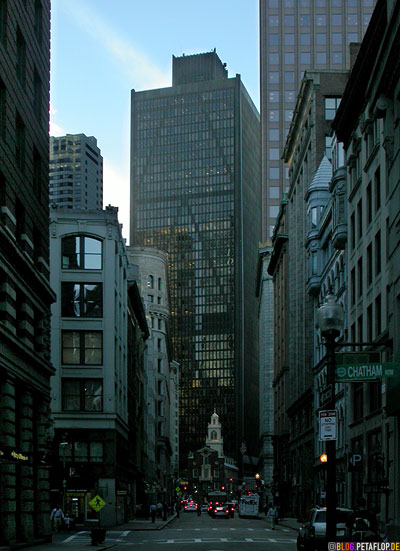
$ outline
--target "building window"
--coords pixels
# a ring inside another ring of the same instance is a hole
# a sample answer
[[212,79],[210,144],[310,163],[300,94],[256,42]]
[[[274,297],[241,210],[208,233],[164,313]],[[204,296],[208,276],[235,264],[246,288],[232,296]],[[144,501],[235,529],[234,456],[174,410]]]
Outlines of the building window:
[[158,278],[158,290],[161,291],[162,289],[162,279],[160,278]]
[[[280,175],[280,171],[279,167],[270,167],[269,170],[269,178],[272,179],[279,179]],[[276,196],[270,193],[270,197],[279,198],[279,192],[277,196]],[[278,189],[280,188],[275,188]],[[274,187],[273,189],[275,189]]]
[[42,89],[42,85],[40,77],[38,72],[35,67],[33,79],[33,92],[34,90],[33,99],[33,111],[39,123],[41,120],[41,103]]
[[70,331],[62,331],[62,363],[65,365],[102,365],[103,361],[102,336],[102,331],[78,331],[76,330]]
[[269,45],[272,46],[278,46],[279,44],[279,35],[274,33],[270,33],[269,36]]
[[355,286],[356,288],[355,275],[355,268],[352,268],[351,273],[351,305],[354,306],[355,302],[356,293]]
[[381,233],[382,232],[378,231],[375,236],[375,278],[381,271]]
[[322,46],[326,45],[326,33],[317,33],[316,36],[316,41],[317,45],[321,45]]
[[372,196],[371,183],[369,183],[367,187],[366,193],[367,197],[366,196],[367,204],[367,225],[369,225],[371,223],[372,219]]
[[317,65],[325,65],[326,63],[326,53],[324,52],[317,52],[316,55],[316,61]]
[[358,297],[361,297],[363,293],[363,275],[362,256],[358,261],[357,265],[358,281]]
[[[303,27],[309,27],[310,25],[310,16],[307,14],[301,14],[300,17],[300,26]],[[302,42],[302,37],[301,40],[301,44],[310,44],[310,36],[307,32],[307,34],[304,33],[300,36],[303,37],[307,37],[308,42]]]
[[279,53],[274,53],[274,52],[269,54],[269,64],[272,65],[278,65],[279,63]]
[[103,411],[103,384],[102,379],[75,379],[64,378],[62,381],[62,407],[63,411],[90,412]]
[[336,114],[336,112],[340,104],[341,98],[327,97],[325,99],[325,119],[328,120],[333,120]]
[[332,26],[341,26],[342,24],[342,15],[340,14],[332,14],[331,18]]
[[5,48],[6,46],[7,28],[7,0],[0,0],[0,42]]
[[148,277],[147,286],[148,288],[153,289],[154,289],[154,277],[153,275],[149,275]]
[[269,151],[269,159],[272,160],[279,160],[279,149],[277,148],[270,148]]
[[342,43],[342,33],[332,33],[332,43],[335,45],[341,45]]
[[270,83],[275,84],[279,83],[279,72],[275,71],[269,71],[268,73],[269,81]]
[[360,199],[357,205],[357,218],[358,232],[358,236],[357,234],[358,239],[361,239],[363,232],[362,224],[363,220],[362,215],[362,199]]
[[268,96],[268,98],[269,102],[274,103],[278,103],[279,101],[279,92],[277,91],[269,91]]
[[16,118],[16,150],[15,152],[16,162],[19,168],[23,171],[25,166],[25,126],[23,121],[18,112]]
[[39,44],[41,43],[42,39],[42,7],[41,0],[35,0],[34,25],[34,29],[35,35]]
[[78,283],[62,282],[61,286],[62,304],[62,316],[67,317],[92,317],[97,318],[102,317],[102,284],[92,283]]
[[375,334],[377,338],[381,333],[382,331],[382,325],[381,304],[381,296],[380,294],[376,297],[375,302]]
[[358,19],[357,14],[348,14],[347,17],[347,24],[350,26],[357,26],[358,24]]
[[375,198],[375,212],[376,212],[380,209],[381,203],[381,189],[380,172],[380,168],[379,166],[375,172],[374,177]]
[[294,46],[295,40],[295,35],[291,33],[285,33],[284,38],[284,42],[285,46]]
[[86,270],[97,269],[102,269],[102,241],[91,237],[81,235],[79,236],[67,236],[62,239],[62,269],[84,269]]
[[59,459],[62,461],[66,461],[74,463],[77,462],[94,462],[98,463],[103,462],[104,451],[103,450],[103,442],[98,442],[75,441],[66,445],[59,445]]
[[41,189],[42,167],[42,159],[36,147],[33,147],[33,191],[36,197],[40,199],[41,195]]
[[25,87],[26,73],[26,45],[25,40],[19,27],[17,27],[16,40],[17,55],[16,66],[16,72],[18,79],[23,87]]
[[330,136],[325,136],[325,153],[326,157],[330,160],[332,160],[332,137]]
[[311,63],[311,57],[310,52],[300,52],[300,63],[303,65],[307,65],[308,67]]
[[278,27],[279,25],[279,16],[277,15],[270,15],[268,18],[268,26],[271,27]]
[[293,27],[294,25],[294,15],[285,15],[284,18],[284,28],[289,27]]
[[342,62],[342,52],[340,51],[335,51],[337,52],[332,52],[332,63],[333,65],[337,64],[341,64]]
[[279,129],[274,129],[276,128],[269,130],[269,140],[272,141],[279,141]]
[[198,478],[199,476],[199,471],[196,467],[194,470],[193,468],[193,478]]
[[0,79],[0,137],[5,138],[6,134],[6,96],[7,96],[6,92],[6,88],[1,78]]
[[367,284],[368,286],[372,284],[372,244],[369,244],[367,248]]
[[269,110],[269,120],[273,122],[279,122],[279,110],[275,109],[277,110],[273,109],[275,110]]
[[326,26],[326,15],[322,14],[317,14],[316,17],[316,25],[320,27],[321,26]]
[[289,83],[290,84],[294,83],[295,75],[294,71],[285,71],[284,75],[285,81],[285,83]]

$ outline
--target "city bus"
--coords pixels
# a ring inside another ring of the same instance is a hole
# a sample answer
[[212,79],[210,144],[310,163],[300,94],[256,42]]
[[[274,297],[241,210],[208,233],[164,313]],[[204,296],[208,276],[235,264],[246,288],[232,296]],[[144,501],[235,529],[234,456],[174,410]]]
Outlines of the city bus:
[[248,495],[244,495],[240,497],[239,506],[239,518],[246,517],[258,517],[259,509],[259,494],[250,494]]

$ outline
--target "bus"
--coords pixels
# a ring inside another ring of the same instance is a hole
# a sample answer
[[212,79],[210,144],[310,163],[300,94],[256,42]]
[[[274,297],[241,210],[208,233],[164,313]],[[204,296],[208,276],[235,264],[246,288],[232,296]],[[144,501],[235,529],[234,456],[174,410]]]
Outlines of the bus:
[[208,506],[208,514],[209,512],[209,515],[213,505],[217,503],[225,503],[229,500],[228,499],[226,492],[220,491],[211,491],[213,492],[208,492],[207,496]]
[[259,509],[259,494],[250,494],[241,496],[239,504],[239,518],[246,517],[258,517]]

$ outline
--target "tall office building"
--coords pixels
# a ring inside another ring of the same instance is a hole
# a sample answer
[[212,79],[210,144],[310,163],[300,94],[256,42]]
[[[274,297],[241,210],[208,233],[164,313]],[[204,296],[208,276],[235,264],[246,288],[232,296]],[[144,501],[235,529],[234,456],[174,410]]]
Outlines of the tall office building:
[[156,247],[168,252],[171,314],[171,331],[174,348],[174,358],[180,363],[180,459],[186,462],[188,452],[199,449],[211,414],[217,406],[224,429],[226,454],[237,458],[241,440],[246,439],[249,452],[256,453],[255,443],[258,439],[258,377],[257,308],[255,286],[261,211],[259,157],[259,115],[243,85],[239,75],[230,79],[215,50],[208,53],[173,58],[173,86],[168,88],[139,92],[132,91],[131,104],[131,244]]
[[0,1],[0,497],[0,549],[10,549],[42,542],[52,537],[49,517],[50,499],[48,454],[50,443],[50,378],[55,373],[50,361],[50,346],[49,339],[50,305],[56,298],[49,285],[48,139],[50,4],[49,0],[26,1],[22,0],[4,1]]
[[59,137],[50,137],[50,147],[49,196],[50,204],[56,205],[60,208],[91,209],[101,210],[103,203],[103,159],[97,146],[97,140],[93,136],[88,137],[84,134],[70,135]]
[[263,210],[262,231],[263,238],[271,237],[283,193],[287,191],[289,183],[287,170],[281,157],[287,134],[292,118],[300,83],[305,69],[348,69],[350,65],[350,55],[348,44],[352,42],[360,42],[371,17],[375,0],[260,0],[260,61],[262,160],[262,206]]

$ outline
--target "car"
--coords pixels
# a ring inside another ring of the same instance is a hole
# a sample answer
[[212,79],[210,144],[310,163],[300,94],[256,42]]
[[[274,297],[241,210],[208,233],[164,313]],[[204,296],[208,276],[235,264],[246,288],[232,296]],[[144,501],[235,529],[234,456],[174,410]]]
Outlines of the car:
[[[304,551],[322,549],[326,549],[327,542],[326,539],[326,507],[312,507],[307,518],[308,520],[302,524],[299,530],[299,534],[297,540],[297,549],[300,551]],[[338,507],[336,510],[336,541],[345,541],[346,533],[346,521],[352,510],[348,508],[342,508]]]
[[226,503],[222,504],[217,504],[213,506],[211,513],[212,518],[222,517],[225,518],[230,518],[230,512],[228,507]]
[[197,503],[192,500],[188,500],[187,503],[184,504],[184,511],[188,511],[188,512],[192,511],[197,511],[198,505]]
[[229,511],[229,516],[232,518],[234,518],[234,514],[236,509],[235,503],[231,502],[227,502],[225,505],[228,507]]
[[208,504],[204,504],[204,502],[201,506],[201,511],[203,512],[207,512],[208,510],[208,506],[209,508]]

